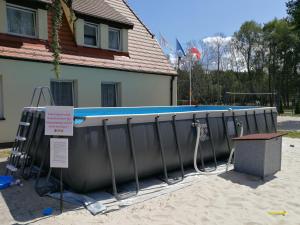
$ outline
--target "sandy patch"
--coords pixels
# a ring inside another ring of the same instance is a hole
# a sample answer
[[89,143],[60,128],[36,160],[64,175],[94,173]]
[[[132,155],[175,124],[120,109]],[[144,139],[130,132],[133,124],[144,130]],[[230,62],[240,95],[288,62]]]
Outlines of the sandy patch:
[[[53,207],[58,209],[58,202],[48,198],[39,198],[34,192],[29,182],[23,187],[16,187],[3,191],[0,195],[0,214],[1,224],[25,223],[44,224],[112,224],[120,225],[147,224],[152,224],[156,225],[161,224],[185,224],[189,225],[196,224],[225,224],[264,225],[269,224],[292,225],[300,225],[300,139],[295,139],[283,138],[283,154],[282,171],[278,172],[275,177],[270,178],[264,182],[257,178],[238,173],[231,171],[225,174],[206,177],[199,182],[185,188],[157,198],[104,215],[93,216],[84,209],[75,210],[72,206],[66,205],[66,212],[61,215],[58,215],[47,218],[41,217],[41,210],[46,207]],[[281,211],[284,210],[288,212],[286,216],[276,216],[267,214],[270,211]],[[290,147],[291,143],[296,147]]]

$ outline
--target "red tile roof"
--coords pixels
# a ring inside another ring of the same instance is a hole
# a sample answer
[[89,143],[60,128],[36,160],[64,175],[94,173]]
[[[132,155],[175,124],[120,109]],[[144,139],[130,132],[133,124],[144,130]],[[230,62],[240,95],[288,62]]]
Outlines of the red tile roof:
[[[98,18],[111,21],[117,22],[123,24],[129,25],[133,25],[126,17],[122,15],[118,12],[105,1],[107,0],[72,0],[72,8],[76,14],[77,13],[87,15]],[[50,4],[52,0],[37,0],[43,2]]]
[[80,13],[85,15],[89,15],[95,17],[104,19],[129,25],[133,25],[127,18],[119,13],[104,0],[73,0],[73,2],[72,7],[75,12],[76,13]]
[[[79,54],[83,51],[77,47],[71,35],[66,31],[63,31],[63,37],[68,44],[68,51],[63,49],[63,53],[61,55],[61,60],[62,64],[77,65],[113,69],[131,71],[160,74],[172,75],[176,75],[176,71],[172,67],[165,56],[156,40],[147,28],[123,0],[105,0],[105,3],[112,7],[119,14],[127,20],[134,24],[133,29],[129,30],[128,38],[129,58],[127,54],[117,53],[101,50],[87,50],[91,52],[94,51],[93,54]],[[49,48],[49,44],[42,41],[38,41],[32,40],[32,42],[25,41],[21,43],[17,41],[6,43],[2,42],[7,38],[0,36],[0,56],[5,57],[19,58],[23,59],[32,60],[43,61],[47,62],[52,61],[52,54]],[[65,30],[67,30],[66,20],[63,24]],[[93,0],[79,0],[83,2]],[[40,0],[43,1],[50,1],[48,0]]]

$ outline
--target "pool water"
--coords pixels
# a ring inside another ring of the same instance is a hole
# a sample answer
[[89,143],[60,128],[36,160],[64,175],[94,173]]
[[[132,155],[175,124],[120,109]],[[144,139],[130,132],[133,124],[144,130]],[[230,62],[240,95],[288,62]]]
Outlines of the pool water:
[[148,114],[171,113],[186,112],[197,111],[205,111],[224,110],[228,110],[233,109],[231,110],[247,109],[256,108],[258,107],[250,106],[252,107],[246,106],[172,106],[168,107],[127,107],[105,108],[78,108],[74,109],[74,116],[77,117],[95,116],[112,115],[139,115]]

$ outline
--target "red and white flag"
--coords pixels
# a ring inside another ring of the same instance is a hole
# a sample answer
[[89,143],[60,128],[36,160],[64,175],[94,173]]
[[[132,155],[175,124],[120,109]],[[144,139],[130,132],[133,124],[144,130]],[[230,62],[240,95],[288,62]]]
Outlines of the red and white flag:
[[193,47],[189,49],[189,51],[193,59],[198,60],[202,59],[201,58],[201,54],[199,50],[195,47]]

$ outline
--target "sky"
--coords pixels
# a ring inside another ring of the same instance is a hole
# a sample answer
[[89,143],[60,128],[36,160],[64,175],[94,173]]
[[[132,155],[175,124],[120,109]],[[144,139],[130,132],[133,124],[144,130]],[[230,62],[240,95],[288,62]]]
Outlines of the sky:
[[231,36],[234,32],[238,30],[242,23],[248,20],[254,20],[259,23],[263,24],[275,18],[280,18],[287,17],[285,3],[288,0],[127,0],[129,4],[143,21],[158,38],[160,32],[166,38],[171,45],[175,46],[175,39],[178,38],[183,45],[190,40],[198,40],[209,37],[221,32],[227,36]]

